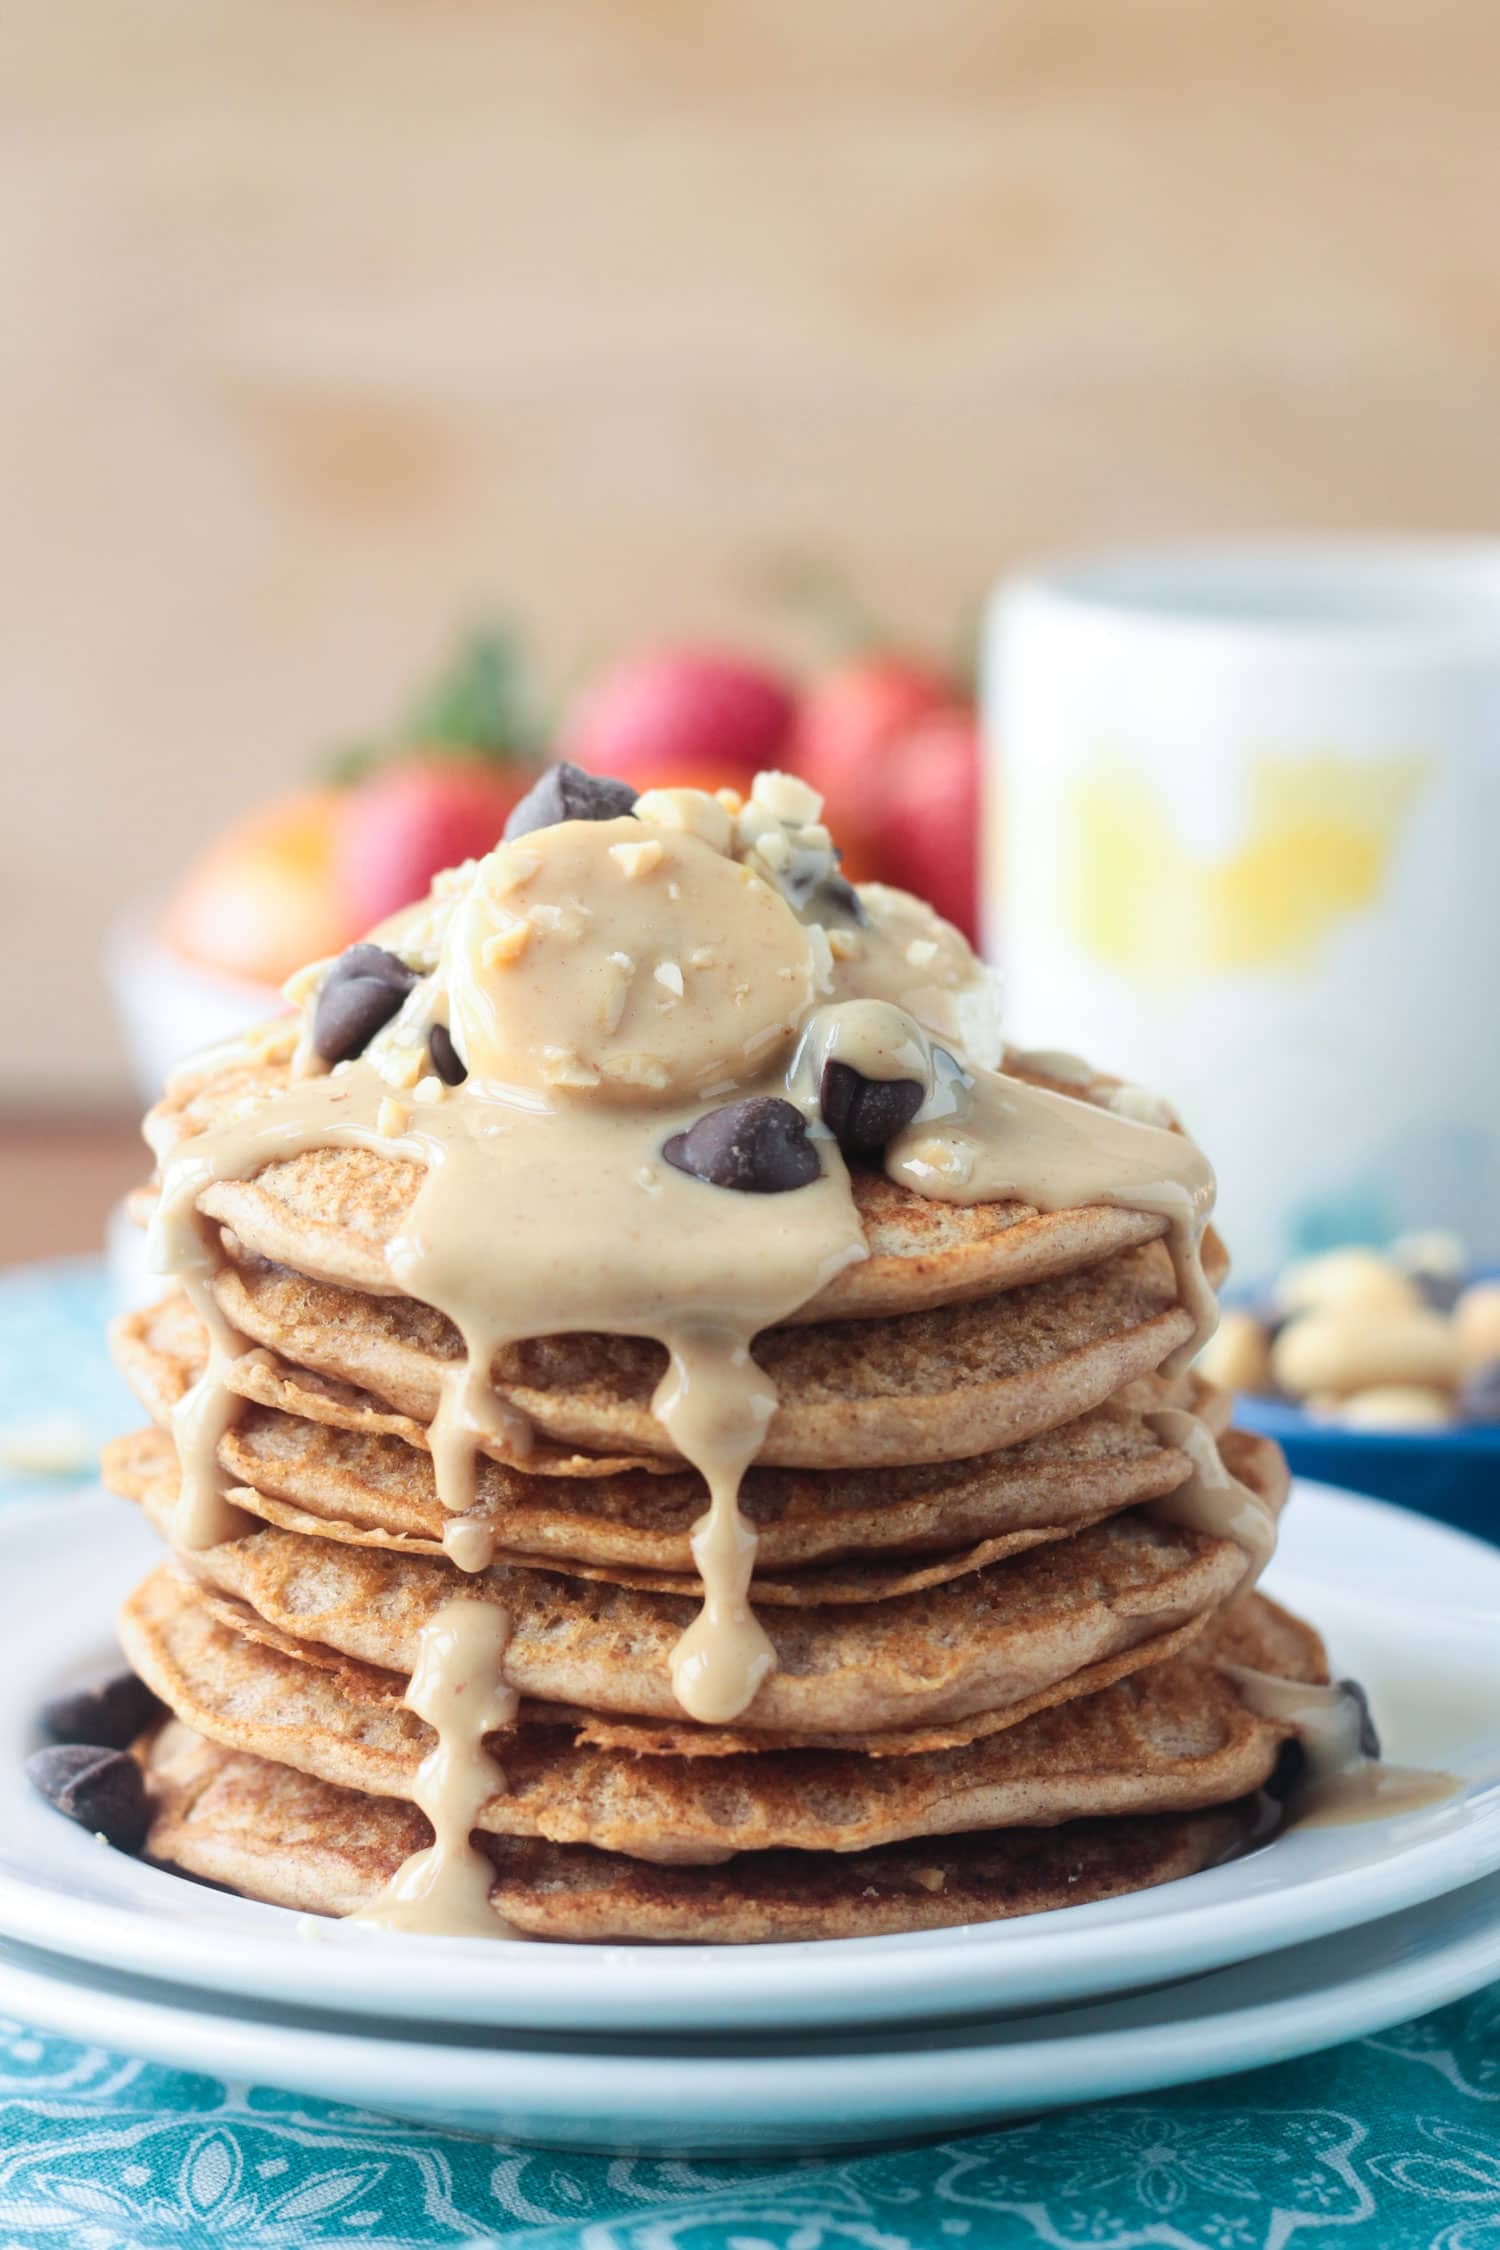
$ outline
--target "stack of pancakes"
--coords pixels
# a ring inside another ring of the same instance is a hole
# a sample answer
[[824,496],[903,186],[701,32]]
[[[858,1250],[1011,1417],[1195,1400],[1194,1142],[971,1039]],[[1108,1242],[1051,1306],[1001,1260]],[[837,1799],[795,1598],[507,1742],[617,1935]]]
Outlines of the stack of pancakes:
[[[428,1429],[462,1343],[443,1315],[394,1291],[385,1255],[417,1188],[416,1167],[395,1153],[345,1146],[308,1151],[203,1190],[197,1207],[225,1253],[212,1288],[245,1348],[229,1375],[238,1410],[218,1445],[238,1535],[163,1562],[126,1604],[121,1630],[130,1661],[176,1716],[140,1747],[153,1797],[152,1856],[257,1898],[336,1915],[366,1907],[429,1832],[411,1796],[433,1732],[405,1701],[423,1626],[458,1595],[504,1607],[518,1721],[493,1743],[505,1777],[478,1821],[498,1912],[519,1932],[552,1938],[747,1941],[877,1933],[988,1919],[1130,1891],[1205,1867],[1256,1839],[1289,1725],[1248,1707],[1238,1668],[1316,1683],[1328,1676],[1318,1636],[1257,1593],[1242,1545],[1171,1519],[1193,1464],[1159,1433],[1158,1409],[1187,1406],[1209,1424],[1227,1467],[1274,1512],[1286,1497],[1286,1469],[1273,1445],[1227,1429],[1223,1400],[1194,1378],[1161,1371],[1194,1332],[1154,1217],[1111,1207],[1043,1214],[1017,1201],[969,1207],[926,1201],[874,1171],[854,1175],[870,1256],[754,1347],[780,1401],[740,1505],[760,1538],[752,1596],[777,1664],[733,1725],[697,1724],[675,1702],[668,1659],[700,1603],[689,1538],[707,1500],[650,1408],[666,1355],[653,1341],[606,1335],[543,1337],[502,1351],[492,1381],[537,1432],[524,1464],[486,1447],[472,1517],[495,1559],[466,1573],[434,1480]],[[116,1352],[153,1426],[110,1447],[105,1473],[171,1539],[178,1478],[169,1418],[206,1358],[204,1329],[180,1293],[118,1324]],[[289,1064],[273,1047],[181,1078],[148,1127],[157,1154],[282,1092]]]

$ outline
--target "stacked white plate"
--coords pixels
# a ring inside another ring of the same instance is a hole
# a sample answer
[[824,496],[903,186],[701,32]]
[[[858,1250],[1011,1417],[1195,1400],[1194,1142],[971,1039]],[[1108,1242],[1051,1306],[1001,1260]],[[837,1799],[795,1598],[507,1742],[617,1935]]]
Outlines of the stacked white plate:
[[33,2023],[179,2066],[256,2080],[441,2125],[578,2148],[750,2154],[949,2132],[1069,2102],[1144,2090],[1278,2060],[1403,2020],[1500,1977],[1500,1553],[1383,1505],[1304,1486],[1295,1497],[1270,1589],[1320,1624],[1338,1666],[1367,1685],[1391,1758],[1452,1771],[1463,1785],[1448,1802],[1400,1817],[1291,1832],[1236,1863],[1141,1895],[1007,1923],[906,1937],[758,1948],[592,1948],[415,1939],[294,1916],[186,1882],[113,1851],[57,1816],[24,1782],[38,1704],[108,1658],[113,1607],[149,1559],[150,1537],[121,1503],[93,1494],[8,1507],[0,1522],[0,2010]]

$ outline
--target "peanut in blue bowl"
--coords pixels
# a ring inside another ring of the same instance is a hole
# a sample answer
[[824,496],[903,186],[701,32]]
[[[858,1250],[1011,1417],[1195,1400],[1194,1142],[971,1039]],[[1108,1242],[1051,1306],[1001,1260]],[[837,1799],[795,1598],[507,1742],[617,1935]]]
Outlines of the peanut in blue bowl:
[[1455,1424],[1439,1429],[1377,1431],[1348,1428],[1309,1413],[1295,1401],[1241,1393],[1236,1402],[1236,1421],[1243,1427],[1275,1439],[1284,1449],[1295,1474],[1397,1503],[1500,1546],[1500,1424]]
[[[1296,1474],[1394,1502],[1500,1545],[1500,1419],[1477,1419],[1463,1411],[1465,1383],[1454,1400],[1458,1418],[1440,1425],[1407,1427],[1352,1423],[1282,1391],[1239,1388],[1235,1414],[1242,1425],[1281,1443]],[[1397,1255],[1355,1248],[1304,1261],[1284,1271],[1278,1286],[1232,1295],[1225,1306],[1262,1324],[1268,1348],[1285,1319],[1286,1286],[1300,1273],[1304,1283],[1341,1260],[1355,1258],[1385,1270],[1374,1277],[1402,1281],[1431,1315],[1462,1317],[1461,1304],[1471,1297],[1491,1295],[1500,1275],[1494,1268],[1456,1263],[1439,1272],[1399,1264]],[[1399,1370],[1389,1367],[1375,1381],[1400,1382]],[[1494,1390],[1495,1367],[1477,1378]],[[1315,1300],[1292,1318],[1305,1318],[1318,1309]],[[1357,1325],[1361,1310],[1345,1301]],[[1417,1236],[1416,1246],[1435,1239]]]

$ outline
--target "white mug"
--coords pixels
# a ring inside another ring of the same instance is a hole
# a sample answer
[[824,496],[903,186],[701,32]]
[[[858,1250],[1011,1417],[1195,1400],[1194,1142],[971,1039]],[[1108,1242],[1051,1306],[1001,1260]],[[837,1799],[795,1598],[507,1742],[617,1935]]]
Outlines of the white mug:
[[999,589],[989,616],[986,655],[990,804],[986,866],[987,939],[1005,974],[1007,1035],[1015,1044],[1070,1049],[1167,1097],[1218,1169],[1221,1223],[1243,1277],[1270,1273],[1285,1257],[1340,1241],[1381,1241],[1413,1228],[1454,1227],[1480,1261],[1500,1258],[1500,543],[1399,541],[1241,545],[1101,558],[1017,579]]

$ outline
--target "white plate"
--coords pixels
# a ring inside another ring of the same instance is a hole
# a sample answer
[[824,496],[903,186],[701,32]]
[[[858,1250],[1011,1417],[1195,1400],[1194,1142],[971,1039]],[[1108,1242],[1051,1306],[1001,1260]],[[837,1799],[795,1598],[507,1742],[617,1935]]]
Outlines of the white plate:
[[1010,1922],[901,1937],[748,1948],[564,1947],[406,1938],[350,1925],[316,1923],[186,1882],[110,1850],[58,1817],[26,1784],[21,1768],[37,1703],[104,1657],[119,1596],[160,1551],[135,1515],[118,1502],[92,1495],[10,1506],[0,1516],[0,1936],[127,1972],[234,1994],[410,2021],[646,2035],[892,2023],[1070,2003],[1248,1959],[1429,1900],[1500,1869],[1500,1554],[1398,1510],[1304,1487],[1290,1513],[1282,1587],[1328,1632],[1338,1664],[1366,1680],[1395,1757],[1457,1770],[1472,1784],[1457,1800],[1423,1812],[1352,1827],[1295,1830],[1254,1855],[1155,1891]]
[[1500,1973],[1500,1876],[1337,1937],[1192,1980],[1084,2008],[982,2024],[835,2038],[606,2043],[458,2029],[443,2036],[275,2006],[207,2005],[201,1995],[75,1967],[23,1949],[0,1946],[0,2010],[64,2034],[190,2070],[276,2084],[303,2094],[460,2130],[588,2150],[743,2156],[896,2140],[968,2129],[1040,2110],[1222,2076],[1368,2034],[1467,1994]]

